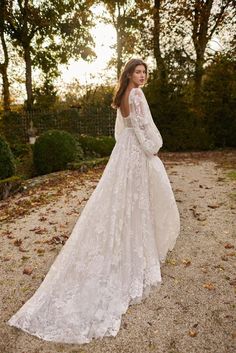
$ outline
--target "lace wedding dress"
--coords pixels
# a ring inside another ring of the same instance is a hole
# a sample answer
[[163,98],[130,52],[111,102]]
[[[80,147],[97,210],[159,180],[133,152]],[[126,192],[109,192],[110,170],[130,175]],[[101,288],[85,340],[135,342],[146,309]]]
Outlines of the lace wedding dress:
[[68,343],[85,343],[104,336],[116,336],[120,327],[122,314],[126,312],[129,305],[140,302],[149,292],[152,286],[159,287],[162,281],[160,266],[165,260],[168,250],[173,250],[180,227],[179,215],[172,189],[164,167],[160,159],[154,155],[162,145],[162,138],[152,119],[148,104],[141,88],[133,88],[129,94],[130,116],[124,119],[118,108],[115,126],[115,136],[116,142],[103,174],[76,223],[68,240],[56,258],[45,278],[32,297],[6,322],[44,340]]

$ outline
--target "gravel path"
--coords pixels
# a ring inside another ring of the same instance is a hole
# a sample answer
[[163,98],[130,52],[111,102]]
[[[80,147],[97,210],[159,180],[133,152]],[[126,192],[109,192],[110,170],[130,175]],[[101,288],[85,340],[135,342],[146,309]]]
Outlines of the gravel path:
[[131,306],[123,317],[120,331],[115,338],[109,337],[82,345],[57,344],[40,340],[13,327],[7,326],[6,322],[36,290],[68,237],[80,213],[102,174],[103,167],[84,173],[69,170],[32,180],[23,194],[17,194],[6,200],[0,202],[0,219],[1,223],[0,234],[0,310],[1,314],[0,327],[0,353],[109,353],[144,353],[148,352],[165,353],[232,353],[236,351],[235,299],[236,291],[236,273],[235,268],[236,244],[235,240],[236,198],[236,182],[230,178],[228,173],[232,170],[236,159],[235,151],[227,152],[160,154],[169,175],[181,215],[181,233],[173,251],[169,252],[166,263],[162,265],[163,282],[159,291],[155,290],[142,303]]

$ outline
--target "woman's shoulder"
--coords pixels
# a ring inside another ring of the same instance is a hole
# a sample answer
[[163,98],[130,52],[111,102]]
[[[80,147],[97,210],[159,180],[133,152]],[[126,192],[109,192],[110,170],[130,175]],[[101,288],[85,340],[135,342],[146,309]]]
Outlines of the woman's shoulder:
[[135,97],[141,97],[139,98],[143,97],[144,94],[141,88],[139,87],[135,87],[131,89],[130,92],[129,96],[130,98]]

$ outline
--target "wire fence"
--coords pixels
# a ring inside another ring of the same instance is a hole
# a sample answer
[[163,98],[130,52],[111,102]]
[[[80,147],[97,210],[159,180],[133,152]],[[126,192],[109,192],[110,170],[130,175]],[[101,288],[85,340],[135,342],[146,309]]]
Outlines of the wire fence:
[[114,128],[116,115],[116,111],[109,107],[105,109],[97,109],[93,108],[81,111],[79,109],[73,108],[53,110],[40,110],[34,111],[12,112],[4,114],[2,118],[5,134],[10,137],[15,136],[23,142],[28,142],[30,136],[38,136],[44,132],[51,129],[65,130],[73,134],[82,134],[94,136],[114,136]]

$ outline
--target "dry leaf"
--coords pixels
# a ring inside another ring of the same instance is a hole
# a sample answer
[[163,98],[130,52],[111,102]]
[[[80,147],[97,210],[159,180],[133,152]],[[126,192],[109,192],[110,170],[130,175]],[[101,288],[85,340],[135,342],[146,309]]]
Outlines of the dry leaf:
[[208,271],[206,268],[202,267],[201,266],[201,271],[205,273],[209,272]]
[[45,253],[45,249],[43,248],[39,248],[38,250],[37,248],[37,253],[40,254],[41,254]]
[[182,262],[185,266],[186,267],[190,265],[191,263],[192,262],[188,259],[183,259]]
[[236,278],[233,279],[229,281],[230,285],[236,286]]
[[234,245],[230,243],[226,242],[228,243],[225,243],[224,247],[227,249],[231,249],[234,248]]
[[198,332],[195,330],[194,329],[190,329],[189,332],[189,336],[193,337],[197,336]]
[[236,252],[230,252],[225,255],[227,256],[236,256]]
[[9,254],[7,257],[6,255],[3,259],[3,261],[8,261],[12,258],[11,257]]
[[19,251],[23,252],[27,252],[30,251],[23,248],[21,247],[23,246],[19,246]]
[[31,267],[25,267],[23,271],[23,274],[31,275],[33,271],[33,268]]
[[209,290],[214,290],[215,288],[214,284],[210,282],[206,283],[205,284],[204,282],[203,287],[208,289]]
[[220,204],[209,204],[208,207],[214,209],[221,207],[220,206]]
[[24,255],[20,258],[24,261],[30,258],[29,256]]
[[14,242],[15,247],[16,246],[20,246],[22,244],[22,240],[20,239],[16,239]]

